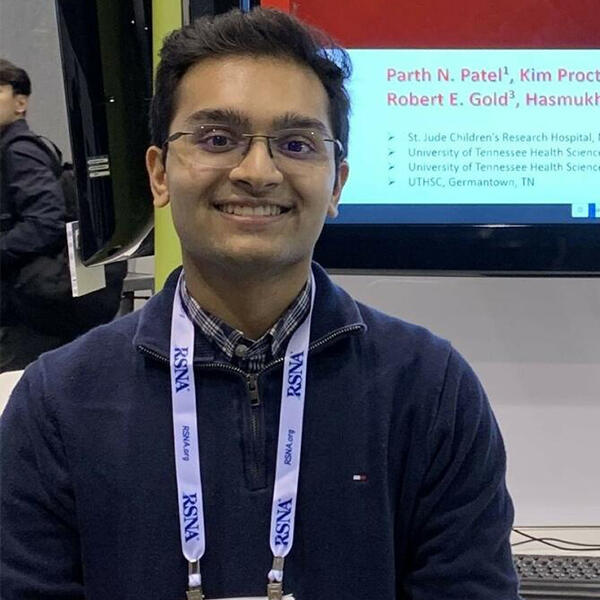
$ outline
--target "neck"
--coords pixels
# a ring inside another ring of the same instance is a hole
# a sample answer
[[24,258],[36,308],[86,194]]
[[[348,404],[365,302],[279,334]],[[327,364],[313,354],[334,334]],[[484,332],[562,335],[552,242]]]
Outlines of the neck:
[[0,131],[4,132],[7,129],[16,122],[24,120],[24,117],[20,117],[22,118],[17,118],[5,123],[1,124],[0,125]]
[[200,265],[184,256],[183,261],[187,287],[190,294],[203,309],[221,319],[230,326],[243,332],[244,336],[253,340],[259,339],[281,316],[298,295],[306,283],[310,272],[310,262],[290,266],[283,272],[269,272],[265,269],[247,270],[242,273],[237,271],[229,273],[220,266],[213,269],[206,265]]

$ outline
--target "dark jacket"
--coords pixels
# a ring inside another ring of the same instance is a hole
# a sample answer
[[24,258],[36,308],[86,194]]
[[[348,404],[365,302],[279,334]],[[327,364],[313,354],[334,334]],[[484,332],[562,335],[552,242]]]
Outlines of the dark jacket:
[[[105,266],[106,288],[78,298],[71,297],[71,277],[69,272],[65,223],[67,217],[75,219],[75,205],[67,209],[61,181],[62,166],[58,155],[41,139],[31,132],[25,120],[21,119],[4,128],[0,136],[0,196],[1,222],[0,243],[2,308],[0,314],[0,324],[9,326],[24,322],[31,330],[51,337],[56,345],[69,341],[99,324],[109,322],[118,311],[123,283],[127,270],[126,261]],[[27,339],[22,339],[17,345],[27,347]],[[35,352],[24,364],[36,358]],[[31,139],[20,139],[28,134]]]
[[38,255],[45,254],[61,247],[65,236],[65,205],[61,187],[51,155],[36,143],[26,140],[19,140],[9,145],[10,139],[29,131],[28,123],[22,118],[3,128],[0,134],[0,147],[2,151],[0,175],[0,254],[3,280],[9,279],[22,265]]
[[[317,289],[312,327],[295,541],[285,566],[284,589],[298,600],[514,600],[519,597],[508,540],[514,512],[505,485],[505,454],[499,430],[481,386],[470,368],[448,343],[423,330],[355,302],[314,265]],[[47,354],[27,369],[2,417],[2,599],[9,600],[83,598],[90,600],[184,599],[188,570],[180,548],[168,363],[171,308],[177,274],[138,312],[96,329],[67,346]],[[246,373],[229,365],[202,334],[196,333],[195,366],[207,547],[202,566],[206,598],[266,595],[266,577],[272,561],[268,542],[283,361],[271,362],[258,376],[259,403],[252,407]]]

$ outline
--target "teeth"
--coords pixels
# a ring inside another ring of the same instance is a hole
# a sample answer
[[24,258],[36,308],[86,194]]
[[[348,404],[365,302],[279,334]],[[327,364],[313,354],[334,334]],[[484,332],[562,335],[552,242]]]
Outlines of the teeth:
[[252,206],[241,206],[231,204],[233,205],[221,205],[217,207],[220,211],[230,214],[241,216],[276,216],[282,213],[282,209],[280,206],[272,205],[265,205],[250,207]]

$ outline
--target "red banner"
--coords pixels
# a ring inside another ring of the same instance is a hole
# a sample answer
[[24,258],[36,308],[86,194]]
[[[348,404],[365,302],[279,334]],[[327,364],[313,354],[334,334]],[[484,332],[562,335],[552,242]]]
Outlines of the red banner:
[[453,0],[404,0],[400,1],[380,0],[348,0],[344,2],[316,0],[299,0],[290,2],[292,12],[301,18],[325,30],[346,47],[365,48],[595,48],[600,47],[600,0]]

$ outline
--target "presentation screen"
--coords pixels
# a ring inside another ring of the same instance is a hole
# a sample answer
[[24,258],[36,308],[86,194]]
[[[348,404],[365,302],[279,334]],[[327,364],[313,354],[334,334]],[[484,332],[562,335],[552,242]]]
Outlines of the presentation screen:
[[479,274],[597,275],[600,271],[600,13],[597,0],[498,0],[489,3],[478,0],[423,0],[411,3],[392,3],[382,0],[348,3],[341,19],[338,5],[315,0],[297,2],[297,15],[329,32],[350,54],[354,70],[348,86],[352,104],[348,153],[350,177],[342,194],[339,217],[327,221],[314,257],[332,270],[433,272]]
[[349,147],[350,176],[343,193],[338,223],[473,224],[545,224],[600,223],[600,49],[350,49],[354,72],[349,87],[352,104]]

